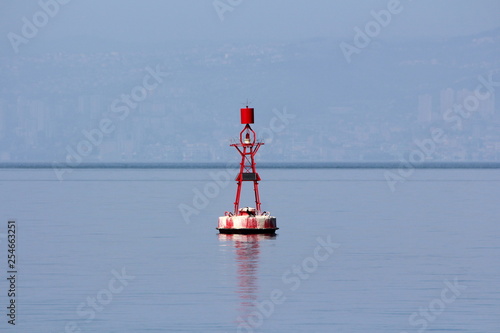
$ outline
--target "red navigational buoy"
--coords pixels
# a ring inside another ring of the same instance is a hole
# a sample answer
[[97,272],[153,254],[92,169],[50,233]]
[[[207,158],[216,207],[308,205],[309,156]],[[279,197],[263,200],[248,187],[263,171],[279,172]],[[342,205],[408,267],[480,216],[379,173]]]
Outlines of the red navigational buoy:
[[[277,229],[276,224],[276,218],[271,216],[269,212],[262,212],[258,184],[261,179],[256,170],[256,166],[254,157],[260,147],[265,143],[257,141],[256,134],[253,130],[250,125],[254,123],[254,109],[248,107],[240,109],[241,123],[245,125],[239,136],[240,142],[230,145],[237,149],[241,156],[241,159],[239,172],[235,179],[237,183],[236,197],[233,212],[226,212],[224,216],[219,217],[217,230],[221,233],[226,233],[230,234],[234,233],[253,234],[265,233],[274,234]],[[248,181],[252,181],[254,186],[255,202],[255,208],[249,207],[239,208],[240,198],[242,183]]]

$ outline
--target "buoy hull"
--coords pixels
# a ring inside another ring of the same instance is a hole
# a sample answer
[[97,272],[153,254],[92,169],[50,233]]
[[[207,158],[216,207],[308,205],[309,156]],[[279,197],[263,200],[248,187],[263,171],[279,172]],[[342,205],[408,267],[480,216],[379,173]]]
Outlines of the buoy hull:
[[262,215],[251,216],[245,215],[235,215],[231,216],[223,216],[219,217],[218,225],[217,229],[218,229],[220,233],[242,233],[246,234],[267,233],[274,233],[278,229],[276,226],[276,218],[272,216]]
[[229,229],[217,228],[221,234],[271,234],[275,234],[277,229],[279,229],[280,228],[270,229],[248,229],[244,228],[238,229]]

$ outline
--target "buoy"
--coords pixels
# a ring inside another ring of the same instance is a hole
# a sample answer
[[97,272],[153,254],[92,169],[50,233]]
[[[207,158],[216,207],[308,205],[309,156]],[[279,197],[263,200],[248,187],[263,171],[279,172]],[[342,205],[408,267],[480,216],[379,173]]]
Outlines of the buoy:
[[[254,109],[247,106],[240,110],[241,124],[245,125],[239,136],[239,143],[231,144],[240,153],[241,157],[239,172],[235,179],[237,183],[236,197],[233,212],[226,211],[224,216],[219,217],[217,230],[224,234],[274,234],[278,228],[276,225],[276,217],[272,216],[269,212],[262,212],[258,186],[261,179],[256,170],[255,156],[260,147],[265,143],[257,141],[256,134],[249,124],[254,124]],[[255,198],[255,207],[248,207],[240,208],[240,195],[243,182],[249,181],[253,182]]]

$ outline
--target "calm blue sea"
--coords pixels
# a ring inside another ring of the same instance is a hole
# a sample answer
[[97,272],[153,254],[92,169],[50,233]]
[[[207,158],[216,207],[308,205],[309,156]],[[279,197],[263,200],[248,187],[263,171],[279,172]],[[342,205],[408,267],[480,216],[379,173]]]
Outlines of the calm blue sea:
[[[0,169],[0,330],[28,333],[59,332],[381,332],[500,332],[500,169],[417,169],[392,183],[386,182],[387,172],[398,175],[397,170],[369,169],[260,169],[262,208],[277,217],[279,229],[276,237],[244,236],[220,236],[215,229],[218,217],[234,207],[234,172],[221,169],[95,169],[68,170],[59,181],[52,169]],[[7,223],[16,220],[15,326],[8,323],[9,289]],[[244,194],[242,205],[253,205],[250,191]]]

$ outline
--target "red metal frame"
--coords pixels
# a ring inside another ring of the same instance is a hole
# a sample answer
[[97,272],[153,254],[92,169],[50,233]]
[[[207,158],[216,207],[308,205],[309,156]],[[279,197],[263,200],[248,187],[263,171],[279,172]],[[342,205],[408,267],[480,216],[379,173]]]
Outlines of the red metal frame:
[[261,179],[256,170],[255,155],[263,142],[257,142],[255,133],[248,123],[240,133],[240,143],[230,144],[237,149],[242,158],[241,160],[239,173],[236,177],[237,185],[236,198],[234,204],[234,214],[237,215],[239,210],[240,195],[243,181],[253,181],[254,187],[256,210],[257,215],[261,215],[261,205],[258,186],[258,183]]

